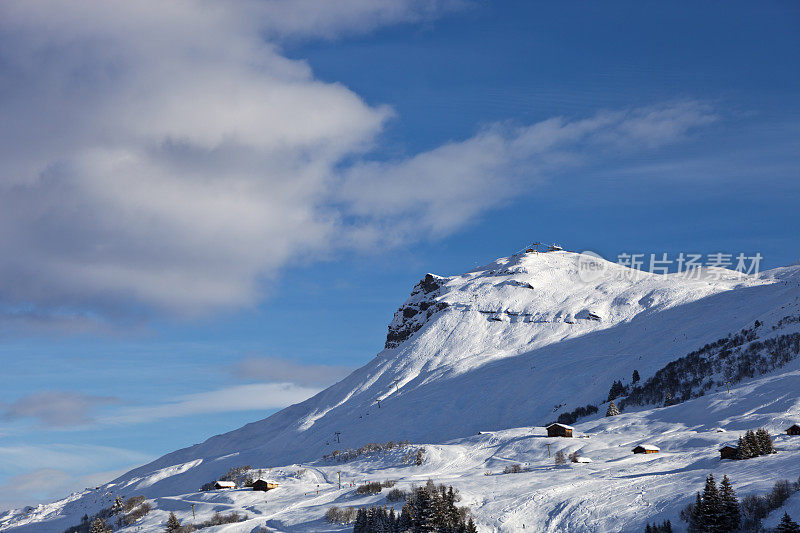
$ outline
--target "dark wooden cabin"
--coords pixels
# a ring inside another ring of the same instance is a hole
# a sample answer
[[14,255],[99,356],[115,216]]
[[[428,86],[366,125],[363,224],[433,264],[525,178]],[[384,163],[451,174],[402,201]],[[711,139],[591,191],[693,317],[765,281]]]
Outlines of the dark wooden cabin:
[[274,489],[278,487],[278,484],[259,479],[254,482],[252,487],[254,491],[262,491],[266,492],[266,491]]
[[721,459],[736,459],[738,452],[738,448],[736,447],[725,445],[727,446],[722,447],[719,451],[721,455]]
[[570,426],[558,423],[554,423],[546,427],[547,432],[549,437],[572,437],[574,428]]
[[796,424],[793,425],[786,429],[786,431],[788,435],[796,436],[800,436],[800,425]]
[[656,446],[645,444],[639,445],[632,450],[634,454],[646,454],[659,453],[661,449]]

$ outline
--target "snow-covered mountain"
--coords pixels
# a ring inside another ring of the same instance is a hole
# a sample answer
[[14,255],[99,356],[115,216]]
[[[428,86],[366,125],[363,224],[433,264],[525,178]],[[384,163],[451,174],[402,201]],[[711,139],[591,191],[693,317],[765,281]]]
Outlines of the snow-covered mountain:
[[[634,369],[645,382],[670,362],[746,328],[753,331],[738,349],[800,330],[800,264],[748,276],[722,269],[705,269],[692,274],[650,274],[572,252],[520,253],[451,278],[426,274],[391,320],[384,350],[367,364],[314,397],[244,427],[172,453],[128,473],[105,486],[23,514],[17,510],[0,517],[0,530],[60,531],[113,496],[142,494],[156,502],[157,510],[136,527],[159,529],[167,510],[186,512],[188,501],[210,510],[247,509],[253,519],[225,531],[249,531],[262,523],[277,531],[345,531],[346,527],[327,524],[320,519],[327,505],[379,500],[358,500],[351,491],[327,492],[338,470],[359,481],[362,476],[391,477],[409,482],[435,477],[461,487],[481,526],[516,532],[526,522],[530,531],[639,531],[646,518],[675,517],[679,491],[691,493],[717,461],[716,445],[731,439],[714,429],[740,430],[763,425],[776,432],[791,419],[800,419],[800,375],[796,359],[759,371],[734,385],[730,395],[715,375],[702,380],[702,397],[669,407],[654,405],[631,406],[619,418],[603,419],[604,403],[614,380],[629,386]],[[569,442],[595,457],[595,463],[572,476],[554,471],[543,443],[542,425],[589,403],[600,407],[602,412],[577,421],[578,432],[593,438]],[[283,488],[269,492],[268,502],[254,499],[253,493],[197,494],[199,487],[235,465],[269,468]],[[358,459],[343,466],[320,460],[334,450],[393,440],[425,444],[427,453],[424,465],[407,465],[396,455]],[[646,463],[628,457],[631,443],[657,439],[666,452]],[[788,440],[773,473],[800,475],[800,467],[784,465],[790,456],[799,464],[800,445]],[[513,460],[531,465],[531,472],[497,479],[483,472]],[[774,480],[767,470],[756,472],[752,464],[763,459],[744,461],[742,479],[755,489]],[[662,493],[645,497],[637,478],[664,471]],[[607,509],[612,488],[621,507],[632,506],[611,515]],[[324,495],[307,499],[315,484],[322,486]],[[674,434],[665,446],[664,434]]]

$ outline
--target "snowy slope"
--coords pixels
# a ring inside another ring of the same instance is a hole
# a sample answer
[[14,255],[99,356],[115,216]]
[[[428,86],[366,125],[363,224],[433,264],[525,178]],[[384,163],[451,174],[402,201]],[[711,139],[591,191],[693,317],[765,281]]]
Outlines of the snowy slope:
[[[108,494],[144,494],[161,505],[192,491],[235,465],[248,464],[258,467],[311,463],[336,448],[357,447],[365,443],[407,439],[428,445],[430,457],[423,467],[347,464],[352,473],[382,471],[397,478],[451,480],[470,497],[482,523],[513,532],[522,519],[552,524],[552,530],[571,522],[574,531],[589,530],[587,524],[603,519],[608,531],[623,530],[644,521],[645,515],[619,515],[617,527],[601,504],[609,478],[626,502],[639,498],[631,490],[652,475],[621,448],[670,431],[676,438],[655,461],[665,470],[691,471],[690,480],[702,479],[722,434],[708,434],[708,428],[729,423],[732,429],[747,429],[737,417],[776,429],[787,412],[798,418],[797,394],[800,377],[792,365],[773,375],[740,385],[736,397],[711,395],[677,406],[626,414],[618,419],[579,423],[580,430],[597,435],[586,450],[599,457],[565,488],[547,464],[539,473],[517,474],[512,485],[481,474],[508,451],[508,460],[542,462],[541,429],[531,430],[578,406],[604,401],[613,380],[629,380],[634,368],[645,379],[667,363],[699,347],[758,321],[775,325],[783,316],[800,314],[800,265],[786,267],[751,277],[722,270],[701,272],[700,279],[637,272],[605,261],[600,272],[587,283],[578,272],[583,256],[565,251],[542,254],[519,254],[454,277],[425,276],[391,321],[386,348],[362,368],[318,395],[261,421],[165,456],[123,476],[107,487],[38,509],[24,520],[18,513],[0,518],[0,529],[29,524],[37,531],[61,531]],[[299,531],[324,530],[327,526],[290,528],[320,517],[331,500],[321,498],[319,508],[296,499],[304,481],[281,489],[297,517],[272,519],[271,526]],[[271,504],[248,506],[232,495],[191,495],[195,499],[234,498],[232,505],[270,514]],[[493,446],[474,436],[480,430],[497,430]],[[647,517],[669,509],[667,489],[658,509],[647,506]],[[316,467],[323,485],[337,467]],[[540,495],[525,505],[517,501],[519,492]],[[725,419],[690,405],[725,413]],[[581,510],[552,514],[558,508]],[[334,432],[340,432],[341,444],[335,442]],[[572,522],[585,511],[583,522]],[[748,483],[760,483],[750,473]],[[578,485],[583,498],[575,500]],[[708,404],[716,396],[721,404]]]

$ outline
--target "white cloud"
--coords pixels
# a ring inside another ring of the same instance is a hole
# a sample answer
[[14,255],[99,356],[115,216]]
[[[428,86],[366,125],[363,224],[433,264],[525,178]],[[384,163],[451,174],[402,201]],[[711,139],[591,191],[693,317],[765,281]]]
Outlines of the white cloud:
[[69,492],[95,486],[113,479],[134,467],[150,461],[153,457],[142,453],[115,447],[88,445],[50,444],[51,445],[0,446],[0,471],[5,475],[0,487],[0,510],[25,506],[62,497]]
[[304,386],[313,385],[329,385],[348,375],[353,369],[349,367],[338,365],[322,365],[297,363],[293,361],[274,357],[250,357],[238,362],[233,369],[233,373],[237,378],[245,380],[276,382],[289,382]]
[[86,322],[120,321],[162,311],[185,315],[253,305],[262,297],[262,282],[295,260],[379,242],[390,244],[450,233],[557,170],[580,161],[579,146],[654,147],[676,140],[711,116],[706,110],[687,104],[592,117],[572,122],[558,119],[524,127],[491,126],[467,141],[455,142],[401,161],[346,163],[366,156],[393,112],[385,106],[370,106],[344,85],[316,80],[307,64],[281,55],[279,40],[314,37],[333,38],[348,32],[365,32],[384,24],[422,20],[460,3],[410,0],[272,1],[212,2],[197,0],[127,2],[100,0],[86,2],[13,0],[0,4],[0,95],[0,314],[70,328],[68,316],[76,316],[75,327],[87,328]]
[[48,391],[24,396],[12,403],[2,407],[2,417],[8,420],[26,418],[32,418],[47,426],[70,426],[83,425],[91,422],[91,415],[98,407],[118,402],[119,400],[112,397],[89,395],[74,392]]
[[264,411],[282,408],[305,400],[317,393],[321,389],[293,385],[288,383],[264,383],[256,384],[240,385],[217,390],[181,396],[175,399],[157,405],[127,407],[110,416],[98,419],[99,423],[112,424],[140,423],[163,419],[203,414],[243,411]]
[[152,459],[152,457],[135,451],[115,447],[91,445],[50,444],[47,445],[0,446],[0,471],[13,475],[36,469],[59,469],[71,472],[91,472],[121,464],[137,464]]
[[496,124],[463,141],[450,143],[399,161],[359,163],[347,169],[340,193],[340,200],[347,205],[348,212],[366,221],[362,232],[354,236],[370,245],[375,240],[403,240],[426,234],[443,236],[461,227],[487,210],[496,207],[511,198],[526,194],[537,183],[567,169],[595,162],[609,156],[619,157],[680,141],[695,129],[713,122],[717,117],[708,106],[694,102],[681,102],[673,104],[613,112],[601,112],[590,118],[569,121],[563,118],[554,118],[527,126]]

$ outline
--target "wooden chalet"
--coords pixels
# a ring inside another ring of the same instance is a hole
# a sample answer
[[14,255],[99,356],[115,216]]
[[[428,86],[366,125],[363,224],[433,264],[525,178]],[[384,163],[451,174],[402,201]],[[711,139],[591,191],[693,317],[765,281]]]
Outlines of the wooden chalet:
[[738,448],[733,446],[725,445],[727,446],[722,447],[719,451],[721,455],[721,459],[736,459],[738,452]]
[[546,427],[548,437],[573,437],[573,427],[563,424],[558,423],[554,423]]
[[274,489],[278,487],[278,483],[269,482],[261,479],[257,479],[259,480],[254,481],[252,487],[254,491],[263,491],[265,492]]
[[795,436],[800,436],[800,425],[796,424],[793,425],[786,429],[786,431],[788,435]]
[[234,489],[237,487],[236,486],[235,482],[231,481],[216,481],[214,487],[214,488],[218,490],[225,489]]
[[661,448],[653,445],[643,444],[639,445],[632,450],[634,454],[646,454],[659,453]]

